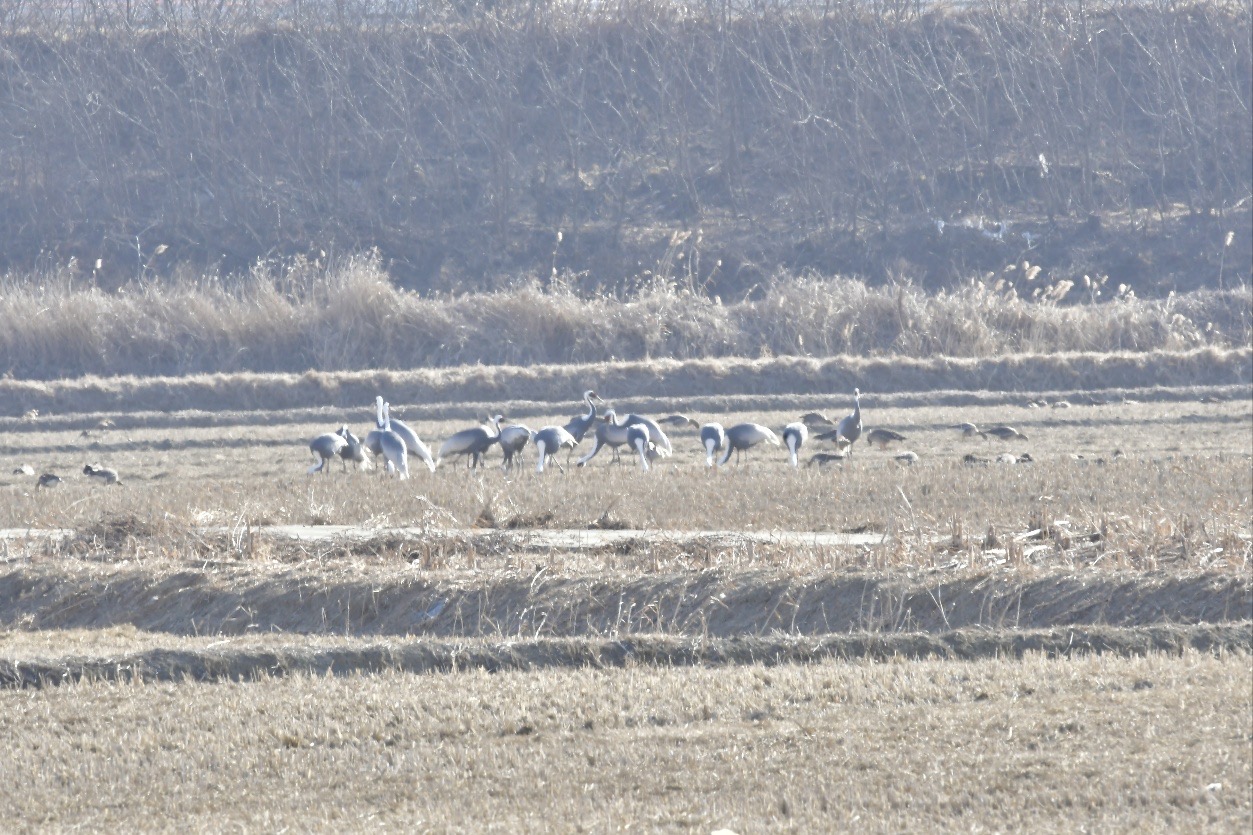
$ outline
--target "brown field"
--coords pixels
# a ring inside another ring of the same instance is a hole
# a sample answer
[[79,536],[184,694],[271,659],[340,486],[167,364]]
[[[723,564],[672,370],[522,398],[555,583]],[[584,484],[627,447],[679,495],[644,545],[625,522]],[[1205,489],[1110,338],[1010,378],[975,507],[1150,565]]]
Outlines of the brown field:
[[[927,828],[1185,830],[1243,831],[1253,815],[1252,718],[1253,406],[1244,387],[1170,387],[1108,397],[925,393],[863,398],[865,425],[899,429],[921,460],[909,468],[863,443],[845,465],[791,470],[781,449],[755,450],[748,464],[707,471],[692,433],[672,432],[676,454],[647,472],[600,454],[586,469],[500,472],[498,452],[478,474],[454,463],[401,482],[370,471],[308,476],[307,439],[346,421],[364,434],[368,407],[273,410],[67,412],[6,419],[0,474],[0,759],[18,765],[0,793],[18,828],[362,828],[742,831]],[[837,419],[852,405],[847,395],[757,395],[697,398],[694,417],[781,425],[816,405]],[[432,447],[468,423],[450,401],[394,406]],[[573,404],[509,401],[510,416],[534,427],[568,419]],[[1029,441],[965,440],[950,424],[1014,424]],[[963,465],[967,454],[1031,453],[1032,464]],[[637,398],[614,404],[665,415],[694,401]],[[80,471],[90,461],[118,468],[124,486],[92,484]],[[65,475],[64,485],[41,491],[18,465]]]
[[434,675],[296,676],[245,683],[83,683],[56,688],[0,691],[0,758],[8,765],[0,796],[16,829],[324,831],[714,831],[951,830],[1248,831],[1253,704],[1248,655],[1185,654],[1126,658],[1106,656],[1059,660],[1033,655],[1017,661],[830,662],[772,667],[567,669],[491,674],[476,670]]

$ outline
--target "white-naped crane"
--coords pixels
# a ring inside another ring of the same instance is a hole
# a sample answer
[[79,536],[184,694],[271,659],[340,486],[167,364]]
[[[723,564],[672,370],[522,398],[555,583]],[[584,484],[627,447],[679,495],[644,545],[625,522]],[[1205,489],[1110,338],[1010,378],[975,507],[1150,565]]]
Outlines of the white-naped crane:
[[[615,416],[615,421],[623,426],[641,425],[647,429],[650,440],[656,445],[659,455],[664,457],[672,454],[671,442],[657,422],[650,418],[633,413],[629,413],[620,419]],[[606,414],[610,414],[612,410]]]
[[733,452],[747,455],[747,451],[762,442],[766,442],[776,446],[780,446],[780,438],[768,427],[754,423],[741,423],[726,429],[726,441],[723,453],[718,465],[725,465],[729,460]]
[[536,448],[537,460],[537,472],[543,473],[546,464],[550,462],[554,464],[564,473],[564,468],[557,459],[557,455],[561,449],[573,449],[577,443],[571,433],[563,427],[557,426],[546,426],[533,433],[531,439]]
[[886,450],[891,443],[907,441],[906,437],[899,433],[889,429],[879,428],[870,429],[866,434],[867,443],[876,446],[881,450]]
[[308,475],[319,472],[330,473],[328,463],[336,457],[347,445],[347,440],[336,433],[326,433],[315,437],[309,444],[309,448],[317,463],[309,468]]
[[657,422],[661,423],[682,426],[689,426],[697,430],[702,446],[706,454],[706,462],[708,467],[714,467],[715,457],[726,445],[726,431],[719,422],[711,422],[703,424],[685,415],[677,414],[669,416]]
[[596,403],[605,403],[594,390],[586,390],[583,395],[583,400],[587,408],[586,414],[581,414],[572,418],[565,424],[564,428],[575,440],[576,444],[581,442],[585,436],[594,426],[597,418]]
[[592,450],[578,459],[577,466],[582,467],[598,454],[601,449],[607,447],[613,450],[614,462],[619,460],[618,449],[627,443],[627,425],[617,423],[615,411],[611,409],[602,414],[594,432],[594,444]]
[[441,444],[437,460],[437,464],[447,457],[460,455],[468,457],[468,466],[475,470],[481,462],[484,454],[491,446],[499,441],[499,427],[505,416],[499,414],[490,418],[485,424],[456,432]]
[[[390,403],[383,400],[382,396],[376,396],[376,424],[378,429],[382,429],[385,420],[390,421],[391,430],[406,443],[407,454],[420,458],[430,471],[434,472],[438,463],[432,454],[429,448],[419,437],[415,431],[401,420],[390,418]],[[371,442],[371,438],[368,433],[365,443],[366,448],[374,455],[381,454]]]
[[855,387],[855,404],[854,411],[840,420],[837,426],[838,434],[849,441],[849,452],[851,456],[852,446],[862,434],[862,416],[860,406],[860,390]]
[[378,431],[377,439],[381,452],[386,460],[385,471],[389,473],[396,472],[401,480],[409,479],[408,452],[405,440],[392,429],[390,417],[385,407],[383,413],[383,425]]
[[501,470],[509,470],[514,464],[514,457],[521,457],[521,452],[530,441],[534,433],[530,428],[522,424],[516,423],[499,428],[499,441],[504,457]]
[[650,440],[647,428],[639,424],[634,424],[627,427],[627,445],[636,451],[639,456],[642,471],[650,470],[650,462],[661,455],[660,451],[654,442]]
[[794,469],[798,467],[798,454],[808,437],[808,427],[802,422],[795,422],[787,425],[783,428],[781,435],[784,444],[788,450],[790,464]]

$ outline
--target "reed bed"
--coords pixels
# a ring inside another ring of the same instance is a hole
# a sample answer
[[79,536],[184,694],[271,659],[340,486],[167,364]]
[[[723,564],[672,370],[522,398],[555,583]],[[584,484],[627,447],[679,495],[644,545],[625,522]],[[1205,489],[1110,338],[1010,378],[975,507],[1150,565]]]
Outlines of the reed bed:
[[377,256],[361,256],[327,265],[301,261],[240,276],[190,275],[135,285],[114,294],[75,279],[69,269],[32,277],[9,275],[0,282],[0,365],[13,377],[51,380],[86,375],[184,375],[201,373],[338,371],[368,368],[424,368],[482,364],[490,366],[732,358],[871,356],[975,358],[1064,351],[1141,352],[1240,347],[1253,342],[1250,287],[1142,299],[1129,292],[1104,302],[1088,291],[1070,289],[1059,298],[1055,283],[1043,297],[1028,283],[992,276],[932,295],[905,282],[877,288],[858,280],[781,274],[744,299],[725,299],[674,281],[654,280],[625,295],[588,293],[571,284],[524,281],[505,291],[429,296],[396,288]]

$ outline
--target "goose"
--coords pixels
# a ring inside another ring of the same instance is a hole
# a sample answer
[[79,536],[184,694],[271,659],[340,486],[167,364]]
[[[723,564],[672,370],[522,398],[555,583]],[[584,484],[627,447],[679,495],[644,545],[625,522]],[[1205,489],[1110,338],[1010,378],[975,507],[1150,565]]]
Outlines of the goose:
[[594,426],[597,416],[595,402],[604,403],[603,399],[598,396],[595,391],[588,390],[583,393],[583,400],[588,410],[586,414],[573,417],[565,424],[564,428],[575,440],[576,444],[581,443],[586,434]]
[[121,484],[120,477],[116,470],[109,468],[98,467],[91,464],[86,464],[83,469],[84,474],[90,477],[98,480],[108,485]]
[[28,464],[23,464],[13,470],[13,475],[18,475],[33,476],[35,472],[33,467]]
[[892,430],[880,428],[870,429],[866,436],[867,442],[873,445],[878,446],[880,450],[886,450],[891,443],[906,441],[906,437]]
[[54,487],[62,483],[62,479],[54,473],[47,472],[40,475],[37,484],[37,488],[49,488]]
[[547,462],[551,460],[564,473],[564,469],[555,456],[561,448],[572,449],[576,446],[577,442],[571,433],[563,427],[555,426],[546,426],[532,434],[531,439],[536,448],[537,454],[537,472],[542,473]]
[[833,429],[813,436],[816,441],[827,441],[835,443],[837,450],[842,453],[847,450],[851,442],[840,434],[838,429]]
[[972,423],[967,422],[951,426],[949,428],[961,431],[963,437],[968,438],[981,434],[977,426]]
[[804,422],[794,422],[785,426],[781,433],[783,441],[789,452],[790,464],[794,469],[798,467],[798,453],[808,437],[808,429]]
[[577,466],[582,467],[595,457],[602,448],[608,447],[613,450],[615,461],[619,460],[618,455],[618,448],[624,445],[628,442],[627,432],[628,426],[617,423],[615,411],[611,409],[603,413],[595,430],[595,442],[591,451],[577,460]]
[[361,440],[351,432],[345,423],[335,434],[346,442],[339,450],[338,454],[346,471],[348,461],[357,464],[359,469],[370,468],[370,462],[366,455]]
[[1015,439],[1027,440],[1027,436],[1012,427],[1001,425],[987,430],[979,431],[978,434],[986,439],[991,435],[1003,441],[1007,441]]
[[690,426],[698,431],[702,446],[705,450],[707,466],[710,467],[714,466],[715,455],[724,449],[726,442],[726,432],[720,423],[714,422],[702,424],[687,416],[679,414],[669,416],[657,422],[685,426]]
[[390,417],[385,407],[383,414],[383,425],[378,431],[378,441],[379,447],[386,460],[385,471],[389,473],[397,471],[399,479],[404,480],[409,478],[408,453],[406,443],[402,437],[392,429]]
[[468,466],[473,469],[477,468],[484,454],[491,446],[499,441],[500,422],[504,420],[504,416],[499,414],[490,418],[486,424],[459,431],[451,436],[441,445],[437,460],[437,464],[447,456],[463,455],[468,457]]
[[513,466],[513,460],[515,456],[520,456],[521,451],[531,439],[534,432],[523,424],[511,424],[500,429],[499,434],[499,441],[504,457],[501,470],[506,470]]
[[781,445],[778,437],[770,428],[754,423],[742,423],[733,426],[726,430],[726,442],[722,457],[718,462],[720,466],[726,464],[731,456],[732,452],[745,452],[752,447],[764,441],[776,446]]
[[916,452],[905,450],[893,456],[894,460],[902,464],[902,465],[911,466],[918,463],[920,458]]
[[347,440],[339,434],[333,433],[325,433],[314,438],[309,444],[309,448],[314,458],[317,463],[309,468],[308,473],[324,472],[329,474],[328,462],[336,457],[347,445]]
[[829,419],[825,414],[816,411],[812,411],[800,416],[799,420],[810,429],[816,429],[834,426],[834,422]]
[[376,425],[377,429],[368,433],[363,443],[364,447],[376,456],[384,454],[379,445],[379,434],[382,430],[386,421],[390,421],[391,431],[405,442],[407,454],[420,458],[431,472],[435,471],[438,462],[432,455],[429,449],[409,426],[399,419],[390,419],[390,405],[381,395],[376,397]]
[[860,436],[862,431],[862,417],[860,407],[860,390],[855,387],[855,405],[853,413],[841,419],[837,427],[838,434],[845,438],[849,441],[849,452],[851,456],[852,446]]
[[841,452],[832,453],[821,452],[813,454],[806,465],[807,467],[817,465],[820,467],[834,463],[843,464],[847,457],[845,453]]

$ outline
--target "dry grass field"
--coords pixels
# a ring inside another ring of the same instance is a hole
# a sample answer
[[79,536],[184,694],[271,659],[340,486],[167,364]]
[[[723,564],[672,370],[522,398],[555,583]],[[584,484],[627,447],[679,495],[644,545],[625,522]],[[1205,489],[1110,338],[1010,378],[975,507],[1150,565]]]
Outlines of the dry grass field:
[[[50,413],[5,420],[0,462],[0,760],[16,764],[0,791],[17,829],[303,829],[788,831],[938,829],[1246,830],[1253,815],[1253,673],[1249,661],[1253,615],[1253,406],[1244,388],[1174,388],[1110,397],[865,395],[864,426],[895,428],[909,439],[887,453],[861,444],[845,464],[791,470],[781,449],[757,448],[747,463],[709,470],[692,432],[672,432],[675,455],[646,471],[603,453],[583,468],[500,471],[498,451],[478,473],[452,462],[403,482],[372,471],[309,475],[308,439],[346,422],[364,435],[370,407],[251,411]],[[780,427],[816,405],[838,420],[852,399],[748,395],[692,416]],[[432,447],[468,423],[445,403],[393,405]],[[576,404],[510,400],[510,417],[535,427],[568,419]],[[1015,425],[1028,440],[965,439],[951,425]],[[615,402],[659,416],[694,403],[675,398]],[[1030,453],[1031,463],[963,464],[965,454]],[[118,469],[123,485],[96,484],[80,471],[92,462]],[[15,470],[24,464],[65,477],[51,490]],[[902,448],[920,455],[909,467],[892,458]]]
[[393,830],[445,832],[776,831],[1247,831],[1252,821],[1249,798],[1253,707],[1248,655],[1187,654],[1169,656],[873,663],[844,661],[780,667],[582,669],[421,675],[296,676],[245,683],[83,683],[56,688],[0,691],[0,759],[8,765],[0,789],[7,826],[19,830],[329,831]]

